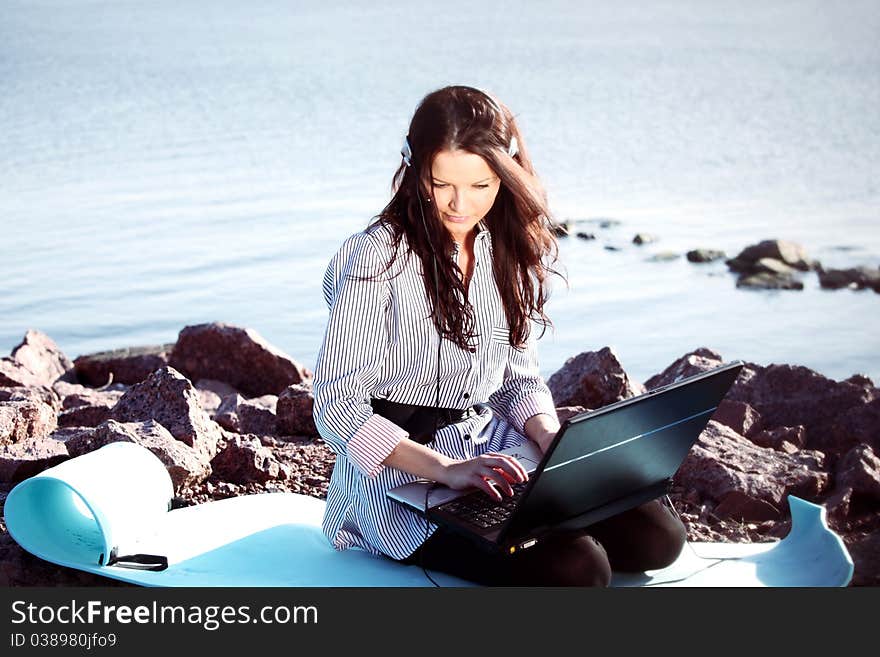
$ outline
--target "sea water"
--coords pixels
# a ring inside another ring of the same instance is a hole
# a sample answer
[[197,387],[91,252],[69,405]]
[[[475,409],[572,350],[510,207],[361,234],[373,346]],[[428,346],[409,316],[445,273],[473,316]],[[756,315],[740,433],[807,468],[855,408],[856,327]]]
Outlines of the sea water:
[[[880,8],[876,1],[826,2],[633,2],[389,2],[47,1],[5,0],[0,7],[0,354],[7,354],[31,327],[48,333],[70,357],[117,347],[169,343],[188,324],[219,321],[250,327],[307,367],[314,367],[328,315],[319,289],[325,266],[344,238],[361,229],[385,204],[409,118],[423,95],[445,84],[470,84],[496,93],[515,113],[557,219],[597,238],[560,240],[560,263],[568,282],[557,279],[547,310],[556,327],[541,341],[541,371],[548,377],[572,355],[611,346],[631,376],[643,381],[689,350],[705,345],[729,360],[806,365],[838,380],[860,371],[880,381],[880,293],[821,289],[814,273],[803,275],[804,291],[739,290],[723,262],[693,265],[680,256],[694,247],[722,249],[730,256],[760,239],[792,239],[827,267],[880,266]],[[635,233],[653,233],[658,241],[638,247],[631,242]],[[679,254],[675,261],[650,261],[661,251]],[[602,229],[601,218],[620,222]]]

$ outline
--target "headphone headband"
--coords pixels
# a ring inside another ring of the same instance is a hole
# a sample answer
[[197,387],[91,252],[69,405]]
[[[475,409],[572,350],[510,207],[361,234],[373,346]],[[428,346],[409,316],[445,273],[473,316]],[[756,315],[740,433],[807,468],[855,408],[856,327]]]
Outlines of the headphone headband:
[[[407,167],[412,166],[412,162],[413,152],[407,136],[405,136],[403,145],[400,152]],[[510,157],[515,157],[519,152],[517,139],[514,135],[511,139],[507,152]]]

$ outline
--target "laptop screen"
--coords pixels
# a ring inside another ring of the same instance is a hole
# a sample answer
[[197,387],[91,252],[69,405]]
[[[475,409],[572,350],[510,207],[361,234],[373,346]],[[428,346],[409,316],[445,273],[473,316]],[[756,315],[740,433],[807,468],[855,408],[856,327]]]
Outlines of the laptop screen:
[[584,514],[603,505],[652,487],[673,477],[739,373],[742,363],[734,363],[653,391],[568,419],[538,471],[538,477],[525,498],[515,520],[517,527],[532,524],[550,525]]

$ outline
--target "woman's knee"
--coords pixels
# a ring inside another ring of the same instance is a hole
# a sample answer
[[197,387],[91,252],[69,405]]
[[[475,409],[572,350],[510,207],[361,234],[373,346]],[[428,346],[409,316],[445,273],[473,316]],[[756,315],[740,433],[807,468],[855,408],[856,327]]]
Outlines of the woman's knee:
[[681,520],[664,507],[666,517],[663,522],[655,526],[656,528],[650,541],[651,548],[646,556],[645,570],[653,570],[666,567],[674,563],[681,553],[687,541],[687,531]]
[[531,554],[527,551],[514,558],[513,566],[516,574],[513,579],[518,585],[547,586],[605,587],[609,585],[612,573],[606,552],[600,543],[588,535],[563,536],[548,540],[542,547]]

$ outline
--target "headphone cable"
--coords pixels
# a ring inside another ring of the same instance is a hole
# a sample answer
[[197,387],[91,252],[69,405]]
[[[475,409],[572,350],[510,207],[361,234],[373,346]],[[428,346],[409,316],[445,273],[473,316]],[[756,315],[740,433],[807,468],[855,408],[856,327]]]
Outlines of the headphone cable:
[[[417,188],[417,195],[421,217],[429,247],[432,253],[433,267],[433,279],[435,291],[434,309],[436,313],[436,305],[439,301],[439,275],[436,251],[431,240],[426,221],[420,192]],[[430,536],[429,531],[430,525],[427,516],[430,492],[437,486],[437,482],[432,482],[426,487],[424,508],[425,518],[425,538],[422,545],[419,549],[419,564],[425,575],[436,588],[440,586],[428,572],[424,563],[424,546]],[[432,436],[436,437],[439,427],[440,377],[440,372],[442,341],[442,336],[438,330],[438,342],[436,376],[434,426]]]

